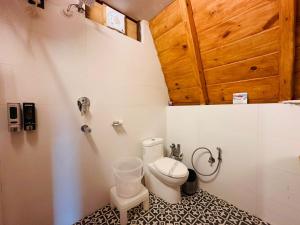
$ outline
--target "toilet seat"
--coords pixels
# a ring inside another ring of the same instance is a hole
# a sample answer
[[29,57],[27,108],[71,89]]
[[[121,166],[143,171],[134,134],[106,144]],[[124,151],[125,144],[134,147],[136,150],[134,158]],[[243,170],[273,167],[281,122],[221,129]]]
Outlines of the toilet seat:
[[156,160],[153,164],[153,165],[157,171],[158,171],[164,175],[173,178],[182,178],[187,176],[188,174],[188,170],[186,166],[182,163],[174,159],[166,157],[163,157],[163,158]]

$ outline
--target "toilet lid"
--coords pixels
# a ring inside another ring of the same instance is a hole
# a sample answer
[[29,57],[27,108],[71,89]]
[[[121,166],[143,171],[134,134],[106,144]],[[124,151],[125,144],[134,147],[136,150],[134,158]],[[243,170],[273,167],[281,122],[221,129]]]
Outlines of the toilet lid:
[[174,159],[166,157],[159,159],[156,161],[154,163],[155,168],[160,172],[165,175],[168,176],[175,178],[180,178],[185,177],[188,173],[187,167],[182,163]]

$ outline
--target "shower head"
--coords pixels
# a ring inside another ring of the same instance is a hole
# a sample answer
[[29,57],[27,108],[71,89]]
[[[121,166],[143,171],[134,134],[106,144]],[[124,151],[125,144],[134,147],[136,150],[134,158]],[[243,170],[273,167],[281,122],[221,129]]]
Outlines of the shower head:
[[64,14],[65,15],[69,17],[71,17],[73,15],[72,6],[75,6],[76,7],[78,12],[81,13],[85,12],[85,8],[84,7],[85,5],[90,7],[94,4],[95,0],[79,0],[79,3],[77,4],[69,4],[67,8],[63,10]]

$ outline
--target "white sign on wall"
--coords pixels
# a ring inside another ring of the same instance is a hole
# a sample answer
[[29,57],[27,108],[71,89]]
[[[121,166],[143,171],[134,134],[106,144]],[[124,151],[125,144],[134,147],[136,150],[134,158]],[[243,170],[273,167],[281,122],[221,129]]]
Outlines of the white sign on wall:
[[110,7],[107,6],[106,9],[106,26],[107,26],[118,31],[122,33],[125,33],[125,15],[115,10]]
[[248,104],[248,93],[244,92],[246,93],[234,93],[233,96],[233,104]]

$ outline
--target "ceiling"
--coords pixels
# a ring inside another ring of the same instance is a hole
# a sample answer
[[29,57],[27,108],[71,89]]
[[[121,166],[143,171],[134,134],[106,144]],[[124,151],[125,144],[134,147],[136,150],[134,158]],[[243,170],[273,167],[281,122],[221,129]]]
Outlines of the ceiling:
[[172,2],[174,0],[105,0],[102,2],[104,2],[128,16],[136,20],[150,20],[154,17],[164,8]]

